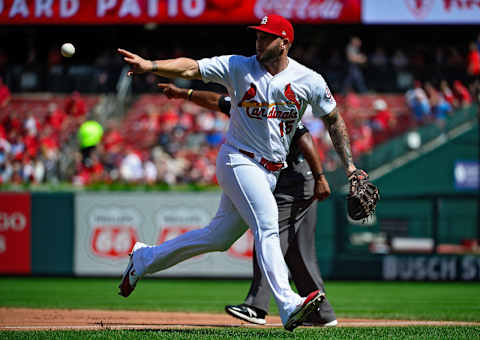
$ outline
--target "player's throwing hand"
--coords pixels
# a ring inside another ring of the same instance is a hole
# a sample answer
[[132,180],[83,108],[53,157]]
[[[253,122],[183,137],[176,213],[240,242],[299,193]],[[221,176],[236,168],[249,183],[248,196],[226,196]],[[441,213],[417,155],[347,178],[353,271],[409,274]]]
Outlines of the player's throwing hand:
[[118,48],[117,52],[124,56],[124,61],[128,63],[131,67],[130,71],[126,75],[131,76],[135,74],[139,74],[151,71],[153,66],[151,61],[143,59],[143,58],[137,55],[126,50]]

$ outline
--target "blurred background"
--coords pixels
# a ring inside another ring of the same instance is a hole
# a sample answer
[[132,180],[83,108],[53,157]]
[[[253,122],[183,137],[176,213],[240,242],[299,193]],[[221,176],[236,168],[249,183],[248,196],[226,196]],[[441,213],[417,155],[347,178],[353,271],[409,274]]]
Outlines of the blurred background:
[[[345,175],[323,124],[307,111],[303,119],[315,140],[334,195],[318,206],[317,252],[321,269],[327,279],[444,280],[480,280],[479,165],[480,39],[480,1],[465,0],[131,0],[54,0],[48,1],[0,0],[0,266],[0,274],[118,275],[136,239],[152,244],[206,224],[217,208],[219,193],[215,175],[215,158],[229,124],[227,117],[182,100],[168,101],[156,88],[156,83],[170,81],[150,74],[126,78],[127,69],[115,49],[122,47],[151,60],[185,56],[195,59],[226,54],[255,54],[255,35],[244,28],[270,13],[282,14],[294,23],[295,39],[290,56],[321,74],[329,84],[349,129],[355,163],[368,172],[383,194],[375,216],[364,223],[355,223],[345,216]],[[205,255],[162,273],[169,276],[196,276],[249,277],[252,237],[247,233],[227,254]],[[179,87],[226,92],[222,86],[178,79],[172,81]],[[74,45],[77,51],[71,59],[60,55],[60,46],[67,41]],[[47,251],[41,245],[52,244]]]

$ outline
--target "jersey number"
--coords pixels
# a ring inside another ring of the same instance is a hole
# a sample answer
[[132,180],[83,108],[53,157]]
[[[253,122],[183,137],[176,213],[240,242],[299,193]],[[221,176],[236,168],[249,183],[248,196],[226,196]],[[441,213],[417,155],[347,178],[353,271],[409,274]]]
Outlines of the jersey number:
[[290,134],[290,133],[292,130],[294,122],[293,121],[289,121],[283,122],[283,121],[279,123],[280,133],[282,138],[284,135],[285,134]]

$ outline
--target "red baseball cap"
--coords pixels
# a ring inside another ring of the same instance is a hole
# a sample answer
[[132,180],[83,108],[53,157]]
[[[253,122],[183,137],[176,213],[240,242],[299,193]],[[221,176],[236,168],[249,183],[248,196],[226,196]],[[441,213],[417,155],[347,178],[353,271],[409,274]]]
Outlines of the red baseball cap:
[[259,26],[248,26],[249,30],[250,29],[256,30],[272,34],[284,38],[286,38],[292,43],[294,39],[294,32],[293,27],[289,20],[279,15],[273,14],[269,14],[271,15],[264,16],[261,21]]

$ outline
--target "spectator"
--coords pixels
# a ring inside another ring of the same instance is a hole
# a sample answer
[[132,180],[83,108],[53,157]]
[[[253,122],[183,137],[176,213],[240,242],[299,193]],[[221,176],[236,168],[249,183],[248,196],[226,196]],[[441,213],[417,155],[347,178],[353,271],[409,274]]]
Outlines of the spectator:
[[391,131],[396,125],[396,118],[394,114],[390,111],[385,100],[381,99],[376,99],[373,103],[374,112],[370,119],[370,125],[375,135],[378,133],[385,133]]
[[441,92],[445,100],[449,103],[452,108],[456,108],[459,106],[458,101],[455,96],[447,81],[446,80],[442,80],[440,84],[440,86]]
[[7,153],[3,152],[2,151],[0,146],[0,160],[2,160],[0,163],[0,184],[9,183],[13,174],[13,169],[10,163],[9,158]]
[[157,167],[155,165],[151,159],[150,158],[145,161],[143,165],[144,167],[144,171],[145,183],[150,185],[155,183],[157,179],[158,173]]
[[40,125],[36,117],[31,113],[29,113],[27,118],[24,123],[24,128],[27,132],[33,136],[35,136],[37,135],[40,128]]
[[433,117],[436,123],[443,127],[448,114],[451,112],[452,108],[448,102],[444,98],[441,94],[431,83],[427,82],[425,85],[425,89],[429,99]]
[[348,68],[346,77],[344,81],[343,90],[344,93],[348,92],[351,89],[355,88],[359,93],[363,93],[367,91],[363,74],[361,68],[362,65],[366,64],[367,58],[360,50],[362,43],[359,37],[354,36],[356,37],[352,37],[349,43],[346,48],[346,56],[348,64]]
[[453,84],[454,93],[459,103],[460,107],[467,108],[465,107],[470,107],[472,103],[472,99],[470,94],[468,90],[459,80],[455,80]]
[[475,42],[471,42],[469,46],[469,51],[467,59],[468,64],[467,65],[467,73],[469,77],[469,84],[471,84],[475,82],[480,80],[480,52],[477,48],[477,46]]
[[35,161],[34,167],[33,178],[33,183],[36,184],[42,183],[44,179],[45,173],[45,167],[42,161],[38,158]]
[[76,92],[73,92],[71,96],[66,99],[65,104],[65,108],[64,110],[68,116],[77,118],[77,121],[81,121],[87,112],[85,100],[82,98],[79,92],[75,91]]
[[77,164],[78,169],[76,174],[74,177],[73,182],[75,185],[82,186],[90,184],[101,181],[104,177],[104,168],[99,159],[97,153],[97,148],[90,155],[88,165],[83,164],[80,155],[77,159],[78,163]]
[[31,158],[27,155],[25,155],[23,159],[22,176],[22,182],[27,183],[31,182],[33,181],[34,173],[34,164]]
[[419,81],[415,81],[414,88],[408,91],[405,96],[407,103],[413,114],[417,125],[421,125],[431,120],[431,109],[430,104],[428,98]]
[[364,118],[360,116],[353,117],[351,128],[352,152],[353,157],[358,158],[361,154],[369,152],[373,148],[374,142],[373,134],[372,130],[370,126]]
[[127,151],[125,156],[121,162],[120,167],[120,175],[122,179],[128,182],[138,182],[142,180],[144,175],[142,161],[140,157],[138,152],[136,152],[132,147],[128,147]]
[[65,112],[60,108],[58,106],[56,103],[51,103],[49,106],[49,113],[47,117],[48,124],[49,124],[53,127],[55,131],[59,131],[59,132],[63,130],[63,125],[66,120],[67,116]]

